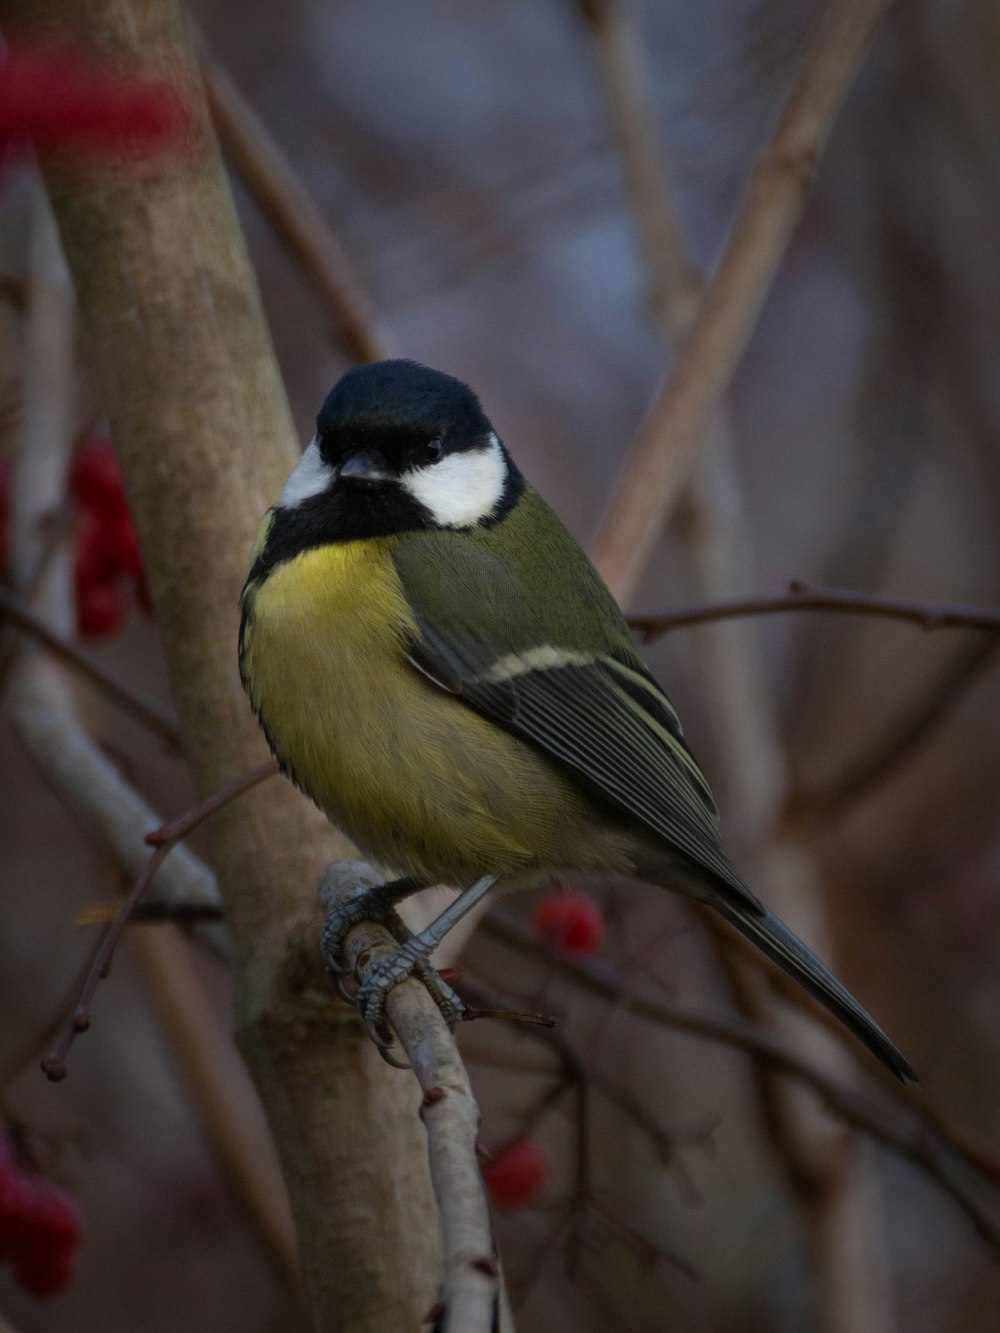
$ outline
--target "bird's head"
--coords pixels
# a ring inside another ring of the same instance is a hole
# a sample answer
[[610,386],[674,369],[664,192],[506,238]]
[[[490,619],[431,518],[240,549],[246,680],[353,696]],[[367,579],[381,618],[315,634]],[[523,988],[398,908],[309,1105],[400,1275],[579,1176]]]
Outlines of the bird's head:
[[474,393],[461,381],[412,361],[394,360],[362,365],[345,374],[331,390],[317,418],[317,432],[287,482],[277,504],[278,511],[315,510],[317,504],[334,504],[353,535],[368,535],[424,527],[468,528],[498,517],[510,498],[517,473]]

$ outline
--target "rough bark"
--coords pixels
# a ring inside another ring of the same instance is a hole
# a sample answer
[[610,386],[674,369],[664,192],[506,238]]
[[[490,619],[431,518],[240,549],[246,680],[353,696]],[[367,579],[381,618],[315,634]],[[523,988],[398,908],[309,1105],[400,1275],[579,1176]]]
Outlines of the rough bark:
[[[4,0],[1,12],[9,21],[79,33],[127,62],[154,60],[192,99],[199,130],[185,151],[148,161],[46,167],[47,181],[146,562],[162,640],[197,790],[203,796],[263,760],[266,749],[244,699],[236,668],[237,598],[257,522],[296,456],[293,429],[233,206],[208,123],[180,15],[174,0]],[[315,881],[321,866],[349,851],[314,810],[282,780],[255,790],[213,819],[214,859],[234,946],[235,1028],[278,1145],[298,1231],[305,1277],[319,1327],[332,1330],[415,1329],[433,1300],[439,1245],[420,1127],[409,1080],[382,1065],[359,1025],[330,994],[319,969]]]

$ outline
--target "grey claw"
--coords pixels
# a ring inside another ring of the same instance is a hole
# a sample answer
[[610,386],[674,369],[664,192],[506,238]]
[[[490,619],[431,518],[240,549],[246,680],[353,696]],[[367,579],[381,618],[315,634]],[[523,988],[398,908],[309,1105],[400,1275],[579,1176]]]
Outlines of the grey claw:
[[412,934],[394,908],[379,891],[385,886],[366,887],[362,886],[340,900],[335,909],[327,915],[321,938],[321,951],[329,974],[340,990],[339,979],[345,970],[342,966],[344,942],[352,929],[363,922],[375,921],[384,925],[396,941],[404,945],[412,938]]
[[405,1060],[397,1059],[394,1055],[390,1053],[390,1048],[380,1045],[376,1043],[376,1047],[383,1061],[392,1067],[396,1069],[407,1071],[412,1068],[409,1062]]
[[380,1047],[387,1047],[393,1044],[395,1039],[387,1024],[384,1009],[384,996],[379,993],[372,994],[368,983],[359,988],[357,999],[359,1012],[373,1042]]
[[[423,984],[453,1032],[466,1013],[465,1005],[428,961],[430,955],[450,928],[484,897],[500,878],[497,874],[486,874],[468,888],[418,935],[410,933],[394,907],[421,886],[411,878],[352,890],[327,913],[321,946],[328,970],[342,996],[356,1006],[384,1060],[395,1067],[409,1068],[387,1053],[395,1043],[386,1012],[386,998],[399,983],[412,976]],[[382,923],[402,947],[373,967],[354,996],[344,988],[343,944],[352,928],[368,920]]]
[[465,1012],[465,1006],[458,996],[420,952],[420,947],[414,940],[395,953],[381,961],[372,971],[359,989],[357,999],[358,1007],[373,1040],[385,1058],[385,1052],[394,1042],[386,1011],[386,998],[397,985],[412,976],[423,984],[440,1010],[450,1029],[454,1031]]
[[454,1032],[466,1013],[466,1006],[452,987],[444,981],[440,974],[426,958],[418,958],[414,965],[413,974],[426,988],[442,1013],[449,1027],[450,1031]]

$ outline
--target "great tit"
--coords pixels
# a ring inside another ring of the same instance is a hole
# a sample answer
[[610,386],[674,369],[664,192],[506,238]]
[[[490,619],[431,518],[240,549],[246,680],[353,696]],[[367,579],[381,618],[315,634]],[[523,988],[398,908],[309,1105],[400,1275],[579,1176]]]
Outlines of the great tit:
[[721,848],[717,809],[670,701],[644,665],[622,613],[579,545],[518,469],[469,387],[452,377],[403,359],[353,368],[332,388],[318,416],[316,433],[260,527],[242,597],[239,660],[245,690],[281,768],[371,859],[407,877],[400,894],[428,885],[536,884],[550,879],[613,878],[650,882],[707,904],[808,990],[904,1082],[916,1077],[899,1050],[826,966],[752,894]]

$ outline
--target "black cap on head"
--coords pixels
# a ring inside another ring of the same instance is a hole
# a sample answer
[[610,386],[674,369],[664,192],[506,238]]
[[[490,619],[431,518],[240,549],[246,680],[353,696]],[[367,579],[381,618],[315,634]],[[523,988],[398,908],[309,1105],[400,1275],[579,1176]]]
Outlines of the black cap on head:
[[274,507],[265,550],[259,556],[249,577],[259,579],[274,565],[314,547],[444,527],[462,529],[497,524],[515,506],[527,483],[495,434],[475,394],[462,381],[407,359],[361,365],[346,373],[331,390],[317,418],[317,438],[307,448]]
[[345,374],[331,390],[316,420],[322,453],[332,458],[338,454],[370,443],[388,451],[440,437],[447,452],[478,446],[493,430],[475,393],[460,380],[410,360],[391,360],[358,366]]

